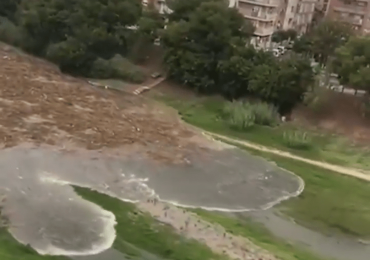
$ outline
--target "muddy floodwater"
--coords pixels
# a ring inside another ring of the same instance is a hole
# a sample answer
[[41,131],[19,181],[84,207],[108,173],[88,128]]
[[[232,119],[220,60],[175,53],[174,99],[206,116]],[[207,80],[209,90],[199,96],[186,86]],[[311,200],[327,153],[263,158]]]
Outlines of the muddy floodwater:
[[327,259],[346,260],[370,260],[370,245],[362,243],[355,238],[337,234],[327,235],[322,234],[299,225],[288,219],[283,217],[274,209],[269,209],[269,210],[240,213],[234,214],[240,218],[247,217],[254,221],[264,225],[269,231],[277,237],[281,238],[285,241],[295,244],[309,251]]
[[110,248],[115,238],[115,218],[113,214],[102,209],[98,206],[79,197],[69,184],[91,188],[123,200],[138,201],[155,196],[163,200],[182,205],[229,211],[243,211],[270,207],[282,200],[298,194],[304,187],[301,179],[263,160],[245,153],[235,148],[213,151],[206,158],[195,155],[189,155],[189,163],[180,165],[170,165],[158,164],[136,154],[122,158],[105,157],[97,152],[64,152],[51,147],[43,147],[33,148],[20,146],[0,151],[0,192],[7,197],[3,213],[10,219],[11,225],[10,232],[18,241],[30,245],[41,254],[62,255],[85,255],[98,253]]

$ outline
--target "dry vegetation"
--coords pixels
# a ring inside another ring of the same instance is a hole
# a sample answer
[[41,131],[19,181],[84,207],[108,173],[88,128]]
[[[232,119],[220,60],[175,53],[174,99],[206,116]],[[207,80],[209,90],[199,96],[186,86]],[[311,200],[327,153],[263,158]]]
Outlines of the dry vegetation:
[[152,103],[128,94],[120,94],[95,89],[85,81],[64,75],[54,66],[46,62],[27,55],[21,55],[9,46],[0,45],[0,138],[5,147],[11,147],[23,142],[29,142],[41,144],[80,146],[90,149],[117,148],[124,146],[129,149],[122,149],[126,154],[134,150],[148,155],[152,158],[175,162],[183,162],[189,149],[198,149],[194,145],[195,140],[199,140],[190,129],[180,123],[177,117],[168,118],[168,113]]
[[363,97],[340,93],[334,91],[326,90],[325,91],[321,91],[319,99],[315,107],[301,105],[295,109],[292,116],[295,121],[311,128],[313,127],[333,133],[343,135],[360,144],[370,144],[370,116],[365,113],[364,106],[367,97]]

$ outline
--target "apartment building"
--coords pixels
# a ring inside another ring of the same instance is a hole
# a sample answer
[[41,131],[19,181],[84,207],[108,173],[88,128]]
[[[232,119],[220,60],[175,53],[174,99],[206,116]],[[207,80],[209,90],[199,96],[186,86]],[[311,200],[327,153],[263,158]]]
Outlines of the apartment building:
[[238,8],[245,18],[251,21],[256,26],[255,36],[252,42],[259,47],[266,48],[270,46],[272,34],[277,30],[283,30],[294,29],[300,34],[304,34],[310,26],[314,17],[316,0],[238,0]]
[[318,0],[316,6],[317,9],[321,11],[326,15],[328,13],[330,0]]
[[[316,0],[229,0],[229,8],[237,8],[239,12],[243,15],[245,19],[250,21],[256,28],[252,42],[256,47],[263,48],[269,48],[271,43],[271,37],[274,32],[279,29],[287,30],[288,29],[294,29],[298,31],[298,33],[305,33],[311,22],[314,14]],[[161,13],[170,13],[171,11],[167,6],[165,0],[143,0],[143,4],[146,5],[150,3],[154,4]],[[321,0],[325,2],[329,0]]]
[[340,20],[348,22],[352,26],[354,30],[358,31],[359,33],[370,34],[370,0],[329,0],[329,6],[327,11],[327,15]]
[[282,14],[277,22],[277,28],[284,30],[294,29],[299,34],[304,34],[310,26],[312,22],[315,11],[315,4],[318,2],[315,0],[286,0],[282,9]]
[[269,48],[271,41],[271,37],[274,32],[276,28],[276,22],[279,16],[281,5],[282,0],[238,0],[236,6],[241,14],[248,20],[252,22],[256,29],[253,37],[252,42],[256,47],[263,48]]

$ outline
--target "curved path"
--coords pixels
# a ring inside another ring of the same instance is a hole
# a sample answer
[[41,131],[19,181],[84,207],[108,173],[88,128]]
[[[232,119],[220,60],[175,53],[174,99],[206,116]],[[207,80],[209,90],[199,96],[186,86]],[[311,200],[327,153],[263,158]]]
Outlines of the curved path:
[[363,180],[370,181],[370,173],[362,172],[356,169],[344,167],[323,162],[313,160],[291,154],[291,153],[275,149],[245,141],[232,138],[217,134],[209,132],[202,132],[207,136],[211,137],[213,139],[217,139],[234,144],[243,146],[260,151],[266,152],[284,157],[289,158],[307,163],[316,166],[342,174],[347,175],[358,178]]

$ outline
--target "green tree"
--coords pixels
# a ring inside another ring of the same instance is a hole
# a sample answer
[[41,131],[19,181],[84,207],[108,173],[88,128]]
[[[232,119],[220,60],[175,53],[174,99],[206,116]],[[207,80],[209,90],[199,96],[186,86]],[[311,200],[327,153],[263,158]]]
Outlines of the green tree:
[[249,77],[251,72],[255,65],[256,50],[252,47],[237,47],[232,53],[230,57],[224,60],[221,60],[218,65],[219,75],[219,81],[220,89],[221,93],[229,99],[232,100],[242,96],[246,96],[249,92],[248,85],[249,87]]
[[297,53],[300,53],[309,56],[312,54],[312,43],[310,37],[307,35],[302,35],[301,37],[297,38],[294,42],[292,50]]
[[161,16],[155,8],[154,6],[150,6],[145,10],[144,10],[142,15],[138,22],[138,32],[139,34],[147,39],[152,42],[160,36],[160,32],[164,27],[165,26],[164,17]]
[[[235,9],[228,8],[227,4],[222,1],[208,1],[201,3],[189,17],[189,20],[181,19],[180,21],[170,22],[163,35],[163,42],[166,50],[164,60],[168,70],[169,76],[200,91],[210,93],[220,91],[219,66],[220,61],[227,60],[230,56],[231,50],[240,46],[245,46],[249,38],[253,33],[254,29]],[[176,10],[173,14],[176,15]]]
[[74,38],[70,38],[65,41],[50,45],[47,50],[46,54],[49,59],[59,65],[61,71],[66,72],[73,74],[79,74],[88,75],[94,60],[96,59],[96,55],[92,53],[88,52],[86,45],[80,41]]
[[170,22],[178,22],[182,20],[187,21],[189,21],[192,14],[202,3],[207,2],[223,2],[223,0],[205,0],[201,1],[197,0],[185,0],[187,1],[179,0],[168,0],[166,2],[168,6],[173,12],[167,15],[168,18]]
[[345,45],[339,48],[335,52],[335,57],[333,63],[333,67],[334,71],[338,74],[340,83],[343,85],[348,85],[356,90],[364,90],[368,92],[370,91],[370,37],[352,37]]
[[73,73],[78,73],[84,75],[89,75],[89,70],[96,59],[101,58],[106,61],[111,58],[116,54],[126,55],[128,51],[130,38],[134,33],[132,26],[137,25],[142,13],[142,7],[140,2],[135,0],[91,0],[87,1],[77,0],[34,0],[32,1],[22,1],[19,7],[20,13],[18,23],[24,33],[24,39],[22,47],[31,53],[48,58],[59,65],[62,71]]
[[293,109],[295,105],[301,102],[307,90],[314,82],[314,74],[308,60],[294,55],[289,58],[281,60],[275,60],[268,63],[261,64],[255,67],[250,76],[249,87],[249,91],[255,96],[274,105],[279,108],[279,112],[283,114],[288,113]]
[[286,40],[290,40],[294,41],[297,37],[297,32],[293,29],[289,29],[287,30],[279,30],[273,33],[272,37],[272,41],[278,43],[282,42]]
[[66,41],[70,37],[82,42],[87,46],[87,50],[91,51],[100,56],[111,56],[118,51],[121,53],[127,51],[127,40],[126,38],[129,33],[128,26],[137,24],[142,11],[140,2],[135,0],[92,0],[88,1],[74,0],[35,0],[31,1],[22,1],[21,8],[20,24],[30,40],[25,47],[30,51],[40,55],[44,55],[48,45]]
[[346,43],[350,37],[354,33],[350,26],[346,23],[339,21],[326,19],[320,23],[310,32],[308,36],[310,40],[311,46],[311,51],[315,57],[318,62],[323,65],[327,63],[329,57],[333,56],[336,49]]
[[147,58],[153,50],[155,40],[159,40],[161,32],[165,25],[165,18],[156,10],[154,6],[149,5],[143,12],[141,17],[138,22],[137,30],[133,30],[133,33],[131,38],[130,49],[129,54],[131,59],[140,62],[146,60]]
[[2,16],[8,18],[9,20],[13,20],[15,19],[15,15],[18,9],[18,5],[20,4],[21,0],[1,0],[0,3],[0,16]]

